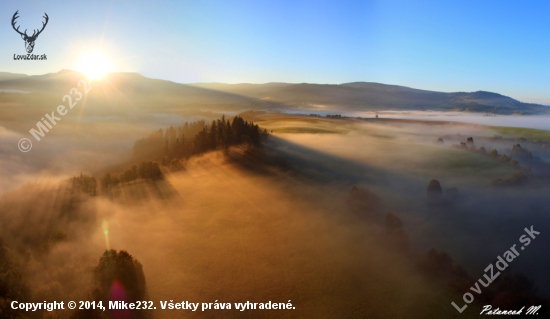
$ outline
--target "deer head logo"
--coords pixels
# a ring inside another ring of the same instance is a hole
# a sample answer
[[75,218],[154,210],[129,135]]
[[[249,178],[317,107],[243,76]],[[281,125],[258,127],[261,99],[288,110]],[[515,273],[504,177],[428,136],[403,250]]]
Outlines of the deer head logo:
[[27,35],[26,29],[24,33],[19,31],[19,27],[16,27],[16,19],[20,16],[17,16],[18,12],[18,11],[15,12],[12,18],[12,22],[11,23],[14,30],[21,35],[22,38],[25,42],[25,46],[26,50],[28,53],[32,53],[34,48],[35,42],[39,34],[43,31],[49,20],[49,16],[45,13],[43,25],[41,29],[42,30],[34,30],[33,34],[31,36]]

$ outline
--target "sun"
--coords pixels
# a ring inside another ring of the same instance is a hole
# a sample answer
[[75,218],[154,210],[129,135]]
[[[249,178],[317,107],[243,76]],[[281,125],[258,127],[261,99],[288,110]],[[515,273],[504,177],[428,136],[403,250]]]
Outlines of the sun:
[[96,51],[98,52],[90,52],[86,53],[81,56],[77,66],[77,70],[83,73],[90,79],[100,79],[104,77],[108,72],[111,72],[111,64],[109,60],[105,56],[102,52]]

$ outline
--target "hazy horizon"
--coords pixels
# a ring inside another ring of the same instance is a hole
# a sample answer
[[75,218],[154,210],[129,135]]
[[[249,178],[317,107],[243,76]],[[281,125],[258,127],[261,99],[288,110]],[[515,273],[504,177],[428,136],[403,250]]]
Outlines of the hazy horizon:
[[[447,93],[466,93],[485,92],[496,93],[503,96],[512,98],[521,102],[538,104],[550,107],[550,100],[547,101],[547,104],[536,102],[529,102],[520,100],[503,92],[492,92],[481,89],[477,89],[473,91],[436,91],[418,87],[412,87],[403,85],[396,83],[390,83],[374,82],[362,80],[338,83],[327,83],[305,82],[277,82],[273,81],[252,83],[254,82],[233,82],[235,83],[227,82],[178,82],[160,78],[154,78],[148,77],[138,72],[127,72],[121,71],[119,72],[109,72],[104,75],[106,76],[120,74],[135,74],[155,80],[159,80],[171,82],[179,84],[190,85],[236,85],[256,85],[279,84],[303,84],[326,85],[342,85],[354,83],[359,83],[380,84],[390,86],[395,86],[430,92]],[[65,71],[76,72],[81,73],[83,72],[72,69],[62,69],[58,71],[40,74],[11,73],[13,72],[0,71],[0,73],[9,73],[17,75],[40,76],[59,73]],[[7,89],[2,92],[9,93],[27,93],[16,90]],[[0,81],[0,87],[2,84]]]

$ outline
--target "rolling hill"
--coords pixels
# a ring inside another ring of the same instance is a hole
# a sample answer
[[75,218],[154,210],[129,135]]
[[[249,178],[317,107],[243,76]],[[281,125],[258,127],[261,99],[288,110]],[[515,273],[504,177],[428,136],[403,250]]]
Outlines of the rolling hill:
[[[206,107],[242,109],[272,109],[283,110],[287,108],[314,109],[321,105],[329,109],[347,111],[412,110],[462,111],[507,114],[534,114],[549,113],[550,107],[538,104],[524,103],[504,95],[484,91],[447,93],[423,90],[400,86],[366,82],[358,82],[339,84],[314,84],[302,83],[298,84],[280,83],[252,84],[232,84],[208,83],[182,84],[164,80],[148,78],[136,73],[112,73],[107,76],[105,80],[94,84],[96,90],[90,97],[90,102],[96,112],[118,110],[158,110],[191,107]],[[32,103],[34,108],[53,99],[57,100],[84,77],[79,73],[68,69],[55,73],[30,76],[0,72],[0,90],[17,90],[30,92],[26,98],[21,97],[21,104]],[[0,103],[12,102],[15,98],[5,93],[0,96]]]

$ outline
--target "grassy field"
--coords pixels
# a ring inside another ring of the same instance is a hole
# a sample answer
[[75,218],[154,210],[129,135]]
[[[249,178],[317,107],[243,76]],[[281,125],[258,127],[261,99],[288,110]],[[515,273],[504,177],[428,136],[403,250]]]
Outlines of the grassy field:
[[321,118],[301,116],[268,116],[254,120],[255,122],[263,128],[265,128],[274,133],[345,133],[349,131],[349,123],[345,120],[330,120]]
[[506,138],[521,138],[536,140],[541,140],[547,142],[550,140],[550,131],[535,129],[524,128],[508,127],[492,127],[491,129],[496,132],[500,135]]
[[[258,123],[261,127],[273,132],[273,135],[321,152],[343,157],[347,159],[377,167],[383,170],[393,171],[426,179],[439,178],[470,186],[488,186],[491,180],[508,176],[517,170],[510,166],[479,154],[451,148],[449,143],[440,146],[433,143],[438,137],[446,134],[451,130],[460,130],[464,136],[475,135],[483,132],[478,126],[460,125],[453,123],[432,123],[408,121],[365,121],[354,119],[321,119],[298,116],[267,116]],[[338,133],[320,135],[315,133]]]

